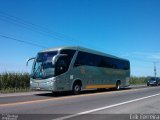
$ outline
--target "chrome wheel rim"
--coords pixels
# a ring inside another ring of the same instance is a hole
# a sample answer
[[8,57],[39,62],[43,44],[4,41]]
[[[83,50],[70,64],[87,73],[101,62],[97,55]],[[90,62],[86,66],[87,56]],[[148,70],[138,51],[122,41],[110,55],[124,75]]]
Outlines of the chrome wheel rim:
[[80,86],[79,85],[75,85],[74,90],[76,91],[74,92],[79,92],[80,90]]

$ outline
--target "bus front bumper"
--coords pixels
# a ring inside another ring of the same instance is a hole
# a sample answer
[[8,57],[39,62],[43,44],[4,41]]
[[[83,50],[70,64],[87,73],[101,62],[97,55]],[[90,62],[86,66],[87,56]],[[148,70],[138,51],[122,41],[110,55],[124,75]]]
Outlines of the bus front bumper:
[[30,79],[30,89],[35,90],[41,90],[44,91],[42,90],[51,91],[56,91],[56,85],[55,84],[56,80],[55,80],[52,78],[53,79],[41,80]]

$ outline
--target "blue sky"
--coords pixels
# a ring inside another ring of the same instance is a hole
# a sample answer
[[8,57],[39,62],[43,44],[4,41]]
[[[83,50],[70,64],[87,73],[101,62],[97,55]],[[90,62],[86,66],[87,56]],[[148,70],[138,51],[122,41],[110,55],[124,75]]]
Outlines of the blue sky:
[[[138,76],[149,76],[153,75],[153,62],[157,62],[157,75],[160,76],[160,47],[159,43],[160,39],[160,0],[0,0],[0,35],[2,35],[38,44],[44,46],[48,48],[59,46],[68,45],[77,45],[93,49],[125,58],[129,59],[131,63],[131,74]],[[25,62],[28,57],[36,56],[36,53],[44,48],[37,47],[14,41],[1,37],[0,38],[0,52],[1,56],[0,63],[0,72],[8,71],[29,72],[31,67],[31,63],[28,69],[25,65]]]

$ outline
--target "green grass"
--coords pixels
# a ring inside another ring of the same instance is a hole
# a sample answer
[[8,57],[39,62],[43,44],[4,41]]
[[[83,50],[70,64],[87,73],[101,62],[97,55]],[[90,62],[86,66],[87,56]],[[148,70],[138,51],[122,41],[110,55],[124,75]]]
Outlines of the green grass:
[[25,88],[17,89],[13,88],[9,88],[7,89],[2,89],[0,92],[1,93],[13,93],[26,92],[31,92],[30,88]]

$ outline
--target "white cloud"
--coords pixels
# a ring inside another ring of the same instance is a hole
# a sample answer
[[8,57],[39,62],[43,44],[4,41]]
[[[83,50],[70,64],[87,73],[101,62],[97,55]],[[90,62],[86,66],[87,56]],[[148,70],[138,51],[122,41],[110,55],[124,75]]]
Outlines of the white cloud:
[[121,57],[123,57],[129,59],[131,64],[131,75],[140,76],[153,76],[154,74],[154,66],[153,62],[154,62],[158,63],[156,64],[157,72],[157,76],[160,76],[160,52],[153,52],[155,53],[151,52],[133,52],[131,53],[127,53],[122,55]]
[[154,52],[156,53],[148,52],[133,52],[131,53],[126,53],[121,56],[123,57],[127,57],[133,59],[131,60],[135,60],[139,59],[141,61],[145,61],[156,62],[160,62],[160,52]]

